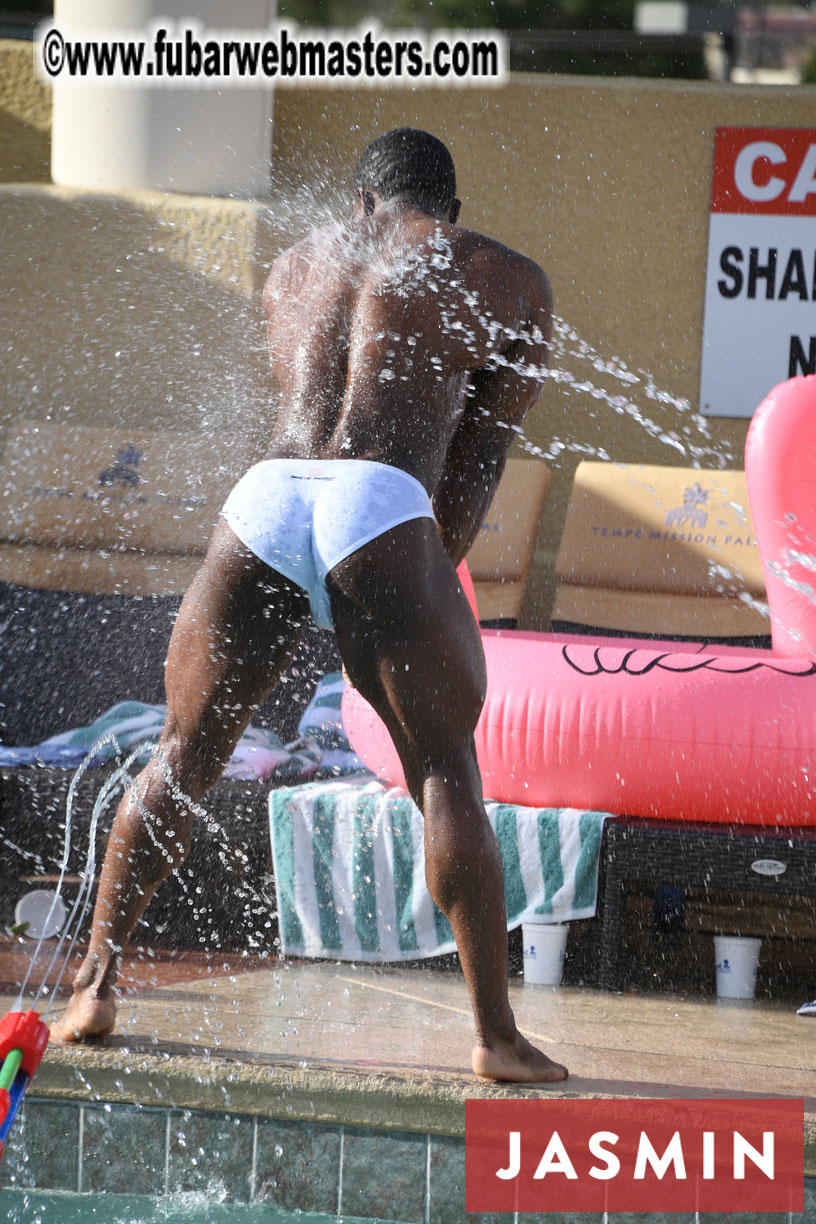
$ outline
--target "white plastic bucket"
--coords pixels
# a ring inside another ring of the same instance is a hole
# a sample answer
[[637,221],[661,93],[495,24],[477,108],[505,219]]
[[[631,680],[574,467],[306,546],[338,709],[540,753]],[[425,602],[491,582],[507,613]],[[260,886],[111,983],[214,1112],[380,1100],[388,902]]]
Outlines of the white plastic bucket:
[[49,938],[59,934],[67,918],[67,910],[61,898],[54,891],[38,889],[28,892],[18,901],[15,910],[15,925],[26,925],[25,935],[30,938]]
[[522,926],[524,979],[526,983],[556,985],[560,984],[562,976],[568,931],[568,924],[525,923]]
[[714,935],[717,995],[723,998],[752,999],[754,995],[761,942],[761,938]]

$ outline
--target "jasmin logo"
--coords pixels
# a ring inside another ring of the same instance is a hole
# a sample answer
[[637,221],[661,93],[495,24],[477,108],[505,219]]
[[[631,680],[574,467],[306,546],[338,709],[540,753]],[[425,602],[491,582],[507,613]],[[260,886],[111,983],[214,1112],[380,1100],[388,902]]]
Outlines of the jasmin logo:
[[[675,1131],[662,1152],[658,1151],[646,1131],[641,1131],[637,1143],[631,1175],[634,1180],[644,1180],[650,1171],[659,1179],[669,1175],[679,1180],[687,1180],[687,1156],[680,1131]],[[775,1167],[773,1131],[763,1131],[761,1152],[757,1150],[738,1130],[732,1134],[733,1176],[741,1181],[746,1175],[746,1161],[751,1160],[768,1178],[773,1179]],[[611,1131],[592,1132],[587,1142],[587,1150],[598,1162],[589,1167],[588,1176],[600,1180],[616,1178],[622,1169],[622,1160],[614,1150],[621,1140],[621,1135]],[[571,1180],[578,1180],[578,1172],[558,1131],[553,1131],[532,1175],[533,1180],[542,1180],[552,1174],[560,1174]],[[716,1177],[717,1137],[716,1131],[703,1131],[701,1136],[702,1176],[704,1180],[712,1180]],[[495,1171],[497,1177],[508,1181],[521,1175],[521,1131],[511,1131],[509,1135],[508,1166]],[[725,969],[731,968],[726,959]]]
[[119,449],[116,462],[112,467],[101,472],[98,479],[98,484],[103,487],[117,485],[124,485],[131,488],[137,487],[141,479],[140,475],[136,469],[142,458],[142,453],[129,445]]
[[687,526],[704,528],[707,523],[708,500],[710,496],[711,490],[704,490],[696,481],[693,486],[685,488],[683,499],[683,505],[668,512],[666,516],[666,526],[675,526],[683,528]]
[[594,1100],[541,1098],[517,1100],[470,1100],[466,1102],[466,1211],[612,1212],[682,1211],[802,1211],[804,1203],[804,1102],[786,1100]]

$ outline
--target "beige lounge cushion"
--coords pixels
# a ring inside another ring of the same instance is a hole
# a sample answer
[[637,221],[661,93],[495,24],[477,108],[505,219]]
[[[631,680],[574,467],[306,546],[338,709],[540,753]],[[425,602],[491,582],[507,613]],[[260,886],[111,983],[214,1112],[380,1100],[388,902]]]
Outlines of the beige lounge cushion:
[[551,473],[546,464],[538,460],[510,459],[479,534],[468,555],[467,561],[475,587],[480,619],[518,619],[531,568],[539,524],[550,485]]
[[[0,576],[6,581],[34,587],[89,593],[178,594],[185,590],[195,572],[227,494],[255,458],[245,439],[200,434],[65,426],[24,421],[11,432],[0,460]],[[476,587],[481,619],[517,617],[530,571],[538,526],[550,481],[550,470],[540,461],[510,460],[479,536],[468,557]]]
[[744,471],[700,471],[686,468],[583,462],[576,472],[556,566],[557,589],[552,621],[641,633],[717,637],[768,635],[769,623],[763,612],[764,582],[749,506]]
[[168,594],[184,590],[198,565],[228,491],[253,460],[250,445],[244,439],[200,434],[65,426],[24,422],[11,432],[0,460],[0,573],[5,581],[66,591]]
[[58,549],[45,546],[0,544],[0,580],[28,587],[87,594],[158,595],[179,595],[185,592],[201,562],[201,557],[128,551],[114,552],[86,549]]

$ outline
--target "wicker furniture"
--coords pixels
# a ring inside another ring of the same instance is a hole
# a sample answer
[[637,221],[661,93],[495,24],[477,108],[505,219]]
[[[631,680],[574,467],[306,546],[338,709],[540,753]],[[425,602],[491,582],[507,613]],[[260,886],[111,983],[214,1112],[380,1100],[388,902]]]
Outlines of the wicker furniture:
[[[777,897],[792,896],[812,899],[813,924],[816,931],[816,829],[799,827],[793,829],[714,824],[700,824],[622,817],[606,822],[601,854],[601,874],[595,936],[596,980],[604,989],[623,990],[626,978],[625,908],[628,887],[637,884],[656,889],[665,884],[681,889],[691,887]],[[755,933],[754,929],[740,932],[738,911],[733,910],[725,934]]]

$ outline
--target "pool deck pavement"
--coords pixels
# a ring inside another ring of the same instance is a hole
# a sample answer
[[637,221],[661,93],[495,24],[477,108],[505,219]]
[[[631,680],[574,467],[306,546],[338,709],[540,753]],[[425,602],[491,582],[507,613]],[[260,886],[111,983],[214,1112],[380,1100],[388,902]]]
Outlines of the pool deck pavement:
[[[329,962],[278,961],[227,955],[140,953],[125,957],[120,982],[123,991],[116,1034],[81,1046],[49,1045],[37,1079],[38,1096],[211,1109],[450,1135],[464,1134],[464,1100],[476,1096],[535,1096],[661,1098],[778,1096],[805,1099],[807,1172],[816,1175],[816,1019],[798,1017],[789,1003],[735,1002],[660,994],[611,994],[585,988],[532,986],[513,978],[509,991],[520,1029],[571,1070],[569,1080],[551,1087],[493,1085],[476,1079],[469,1071],[472,1024],[464,982],[459,974],[412,966],[399,968]],[[5,1012],[15,1004],[11,984],[21,980],[22,945],[0,944],[0,1008]],[[64,998],[58,997],[52,1015],[64,1009]]]

